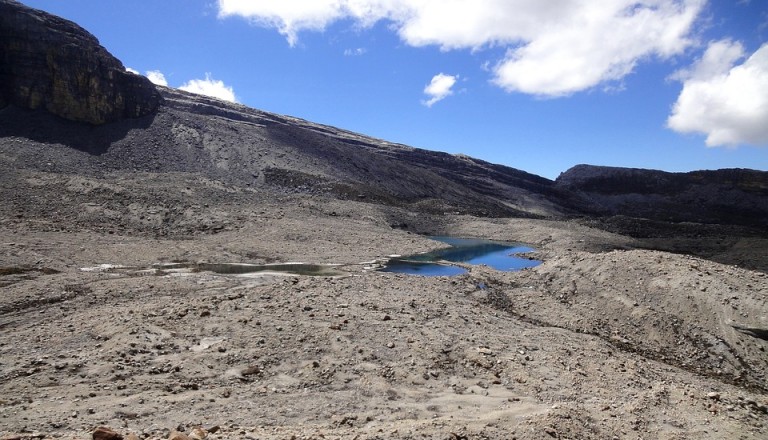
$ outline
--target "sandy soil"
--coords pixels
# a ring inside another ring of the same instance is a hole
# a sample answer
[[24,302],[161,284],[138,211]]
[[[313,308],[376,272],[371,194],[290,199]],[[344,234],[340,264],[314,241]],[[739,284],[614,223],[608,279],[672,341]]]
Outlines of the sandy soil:
[[[101,178],[16,170],[3,178],[4,205],[0,211],[0,438],[90,438],[96,427],[106,426],[121,434],[153,439],[172,437],[274,439],[400,439],[683,438],[762,439],[768,437],[767,341],[759,337],[768,326],[768,277],[765,272],[685,254],[646,249],[650,242],[586,226],[584,221],[485,219],[459,215],[429,216],[372,204],[231,187],[192,175],[111,175]],[[420,233],[513,240],[534,245],[543,265],[512,274],[474,266],[466,276],[428,278],[377,272],[370,267],[390,255],[425,251],[441,246]],[[340,265],[341,277],[319,277],[273,274],[238,276],[203,272],[140,271],[152,264],[176,262],[301,262]],[[732,237],[717,255],[738,255],[760,267],[765,258],[765,239]],[[82,271],[102,264],[123,265],[134,268]]]

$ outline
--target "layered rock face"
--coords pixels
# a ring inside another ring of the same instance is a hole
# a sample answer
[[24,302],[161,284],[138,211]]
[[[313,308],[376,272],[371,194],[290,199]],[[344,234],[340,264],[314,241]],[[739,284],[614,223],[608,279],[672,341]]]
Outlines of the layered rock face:
[[12,105],[27,109],[44,109],[65,119],[93,124],[102,124],[126,118],[140,117],[153,113],[162,101],[162,97],[151,82],[144,77],[127,72],[123,64],[104,49],[95,37],[74,23],[38,10],[29,8],[13,0],[0,0],[0,108]]
[[764,227],[768,227],[768,172],[744,169],[725,169],[709,171],[696,171],[685,173],[673,173],[654,170],[578,165],[561,174],[556,181],[556,187],[581,196],[588,200],[592,210],[599,214],[620,215],[666,221],[731,224]]

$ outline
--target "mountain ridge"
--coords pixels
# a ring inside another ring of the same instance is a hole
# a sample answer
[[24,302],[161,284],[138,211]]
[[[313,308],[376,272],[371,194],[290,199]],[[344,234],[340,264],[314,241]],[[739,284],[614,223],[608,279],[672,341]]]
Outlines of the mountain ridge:
[[[704,171],[676,173],[640,169],[578,165],[566,171],[553,181],[518,169],[465,156],[425,150],[286,115],[281,115],[171,88],[152,85],[146,78],[126,72],[121,62],[110,55],[93,36],[75,24],[11,0],[1,0],[0,7],[15,14],[3,14],[2,29],[7,50],[0,70],[4,83],[0,114],[6,121],[0,129],[0,136],[35,140],[35,153],[50,152],[49,160],[63,166],[71,161],[71,173],[100,168],[158,172],[193,172],[245,186],[264,185],[286,191],[366,201],[437,214],[449,212],[491,217],[527,217],[630,216],[662,221],[716,223],[768,227],[768,171]],[[23,61],[40,59],[64,41],[73,60],[50,63]],[[91,159],[49,147],[59,143],[90,154]],[[43,86],[32,88],[20,85],[30,77]],[[62,89],[69,94],[64,100],[58,97]],[[40,110],[64,119],[46,117]],[[42,72],[25,73],[38,66]]]
[[601,215],[624,215],[663,221],[734,224],[768,227],[765,216],[768,211],[768,173],[749,169],[734,169],[702,170],[678,173],[634,168],[606,167],[587,165],[578,165],[559,175],[555,182],[556,186],[582,194],[589,199],[595,212]]

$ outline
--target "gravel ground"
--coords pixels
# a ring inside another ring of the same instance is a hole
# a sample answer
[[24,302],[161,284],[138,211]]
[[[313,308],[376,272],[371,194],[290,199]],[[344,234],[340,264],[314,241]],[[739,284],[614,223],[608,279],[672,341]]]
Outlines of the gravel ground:
[[[651,249],[654,242],[595,227],[595,222],[521,219],[486,219],[464,215],[428,215],[394,207],[287,192],[276,187],[235,187],[194,173],[134,173],[72,174],[17,167],[7,149],[2,156],[0,255],[0,438],[89,438],[98,426],[141,438],[278,439],[471,438],[510,439],[571,438],[764,439],[768,434],[768,394],[766,389],[768,312],[765,240],[754,236],[665,238],[663,248],[675,247],[675,253]],[[441,246],[421,234],[443,234],[517,241],[535,246],[541,266],[510,274],[475,266],[465,276],[429,278],[378,272],[370,268],[389,255],[415,253]],[[239,276],[200,271],[141,270],[170,262],[249,263],[296,262],[339,265],[340,277],[319,277],[278,274]],[[83,271],[104,264],[129,267]]]

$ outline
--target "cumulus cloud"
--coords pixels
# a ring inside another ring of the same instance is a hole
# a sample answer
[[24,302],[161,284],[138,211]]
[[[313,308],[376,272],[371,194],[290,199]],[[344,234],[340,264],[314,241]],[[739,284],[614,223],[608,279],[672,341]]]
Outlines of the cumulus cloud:
[[477,50],[493,46],[507,48],[506,55],[495,62],[492,71],[494,83],[508,91],[551,97],[567,95],[620,79],[632,72],[636,64],[651,57],[666,58],[682,52],[692,44],[690,34],[693,24],[706,4],[706,0],[613,0],[609,2],[591,2],[580,0],[475,0],[471,1],[401,0],[288,0],[271,2],[243,0],[218,0],[220,17],[242,16],[259,25],[275,28],[287,38],[289,44],[296,45],[300,31],[322,31],[331,23],[346,19],[366,28],[381,20],[388,21],[403,41],[412,46],[436,45],[443,50],[468,49]]
[[733,146],[744,144],[768,146],[768,43],[764,44],[739,65],[745,56],[744,49],[740,43],[727,40],[720,40],[710,44],[702,57],[689,69],[675,73],[675,78],[683,82],[683,87],[667,122],[670,129],[683,133],[705,133],[707,146]]
[[157,85],[166,86],[167,88],[168,83],[163,73],[158,70],[151,71],[147,71],[146,76],[151,82]]
[[232,87],[225,85],[223,81],[213,79],[210,73],[206,73],[205,79],[195,79],[191,80],[179,87],[179,89],[189,92],[213,97],[232,102],[237,102],[235,94]]
[[135,74],[140,74],[139,71],[136,70],[132,68],[128,67],[127,67],[124,69],[128,72]]
[[429,98],[421,102],[429,108],[430,107],[439,101],[453,94],[453,90],[452,89],[456,82],[458,77],[441,73],[439,73],[433,77],[429,84],[424,89],[424,93]]
[[219,17],[239,15],[247,18],[257,24],[277,28],[280,33],[286,36],[292,47],[298,42],[298,30],[322,30],[331,22],[343,17],[341,1],[335,0],[297,0],[275,1],[227,0],[218,0]]

